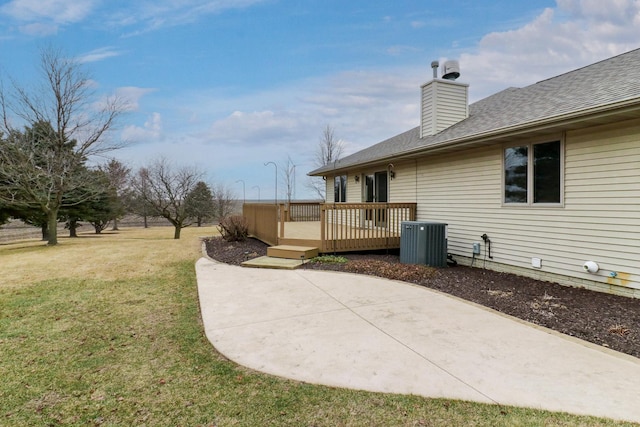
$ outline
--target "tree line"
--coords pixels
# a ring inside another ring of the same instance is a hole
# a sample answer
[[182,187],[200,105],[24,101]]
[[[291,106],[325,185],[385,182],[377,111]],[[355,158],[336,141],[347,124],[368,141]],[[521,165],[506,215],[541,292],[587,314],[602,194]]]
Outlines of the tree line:
[[199,225],[208,220],[230,214],[234,200],[232,194],[222,185],[211,188],[202,179],[203,173],[194,168],[174,166],[161,158],[134,172],[116,159],[97,165],[93,161],[123,146],[122,142],[114,141],[113,131],[116,121],[126,110],[126,101],[115,97],[97,99],[92,82],[78,62],[63,55],[61,51],[51,48],[41,50],[40,65],[42,85],[32,89],[19,85],[14,79],[9,86],[0,85],[0,225],[12,217],[41,228],[43,237],[51,245],[58,244],[57,225],[62,221],[75,237],[80,222],[88,222],[99,233],[111,224],[117,229],[117,220],[127,213],[139,214],[145,222],[148,217],[163,217],[175,227],[174,237],[179,238],[181,229],[194,223]]
[[[97,235],[110,226],[118,231],[118,221],[127,214],[137,215],[146,229],[149,218],[165,218],[174,228],[174,238],[179,238],[181,229],[194,224],[200,226],[204,223],[225,217],[232,213],[235,206],[235,199],[231,191],[224,185],[211,186],[202,180],[203,173],[192,167],[176,167],[163,158],[158,159],[134,172],[119,160],[112,159],[103,164],[91,167],[84,161],[79,161],[78,165],[64,174],[64,179],[68,181],[59,197],[54,185],[61,172],[50,165],[57,155],[62,157],[55,162],[71,164],[72,150],[62,154],[51,154],[53,141],[45,136],[53,130],[48,123],[39,123],[35,129],[28,128],[7,138],[0,136],[0,225],[12,218],[41,229],[43,239],[52,245],[57,244],[57,224],[63,221],[71,237],[77,237],[78,227],[83,223],[90,224]],[[57,206],[53,229],[50,219],[51,206]],[[38,143],[25,144],[25,140],[33,142],[34,134]],[[25,162],[25,158],[34,160]]]

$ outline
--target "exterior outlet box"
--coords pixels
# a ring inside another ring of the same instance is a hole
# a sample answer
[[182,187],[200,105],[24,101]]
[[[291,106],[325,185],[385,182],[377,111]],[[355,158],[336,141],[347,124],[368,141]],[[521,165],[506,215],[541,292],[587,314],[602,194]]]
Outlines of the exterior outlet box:
[[473,243],[473,254],[478,255],[480,254],[481,249],[480,243]]
[[531,261],[532,267],[535,268],[541,268],[541,264],[542,260],[539,258],[532,258]]

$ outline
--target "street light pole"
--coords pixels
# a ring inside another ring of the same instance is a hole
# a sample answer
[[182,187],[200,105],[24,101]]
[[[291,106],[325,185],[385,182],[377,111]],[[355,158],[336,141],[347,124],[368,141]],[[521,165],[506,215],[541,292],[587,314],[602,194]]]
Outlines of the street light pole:
[[252,189],[255,188],[257,188],[258,192],[258,201],[262,200],[261,199],[260,194],[260,187],[256,185],[257,186],[253,186]]
[[244,180],[237,180],[236,183],[241,182],[243,187],[243,204],[246,203],[246,199],[245,184]]
[[277,164],[273,162],[272,161],[264,163],[264,166],[266,166],[270,164],[274,165],[275,169],[275,202],[276,206],[278,203],[277,194],[277,185],[278,177]]

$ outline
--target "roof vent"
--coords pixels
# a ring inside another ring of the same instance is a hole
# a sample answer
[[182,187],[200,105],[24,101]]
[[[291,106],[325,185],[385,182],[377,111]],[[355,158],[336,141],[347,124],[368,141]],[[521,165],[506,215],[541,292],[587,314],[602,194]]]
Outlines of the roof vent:
[[456,80],[460,75],[460,67],[458,61],[453,60],[449,60],[444,63],[443,68],[443,74],[442,78],[448,80]]
[[431,67],[433,71],[433,78],[436,79],[437,77],[437,70],[439,66],[439,62],[437,60],[431,62]]

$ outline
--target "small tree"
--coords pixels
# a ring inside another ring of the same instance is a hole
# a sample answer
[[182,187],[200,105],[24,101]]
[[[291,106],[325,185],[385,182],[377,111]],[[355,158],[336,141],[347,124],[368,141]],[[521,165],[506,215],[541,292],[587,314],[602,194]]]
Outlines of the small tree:
[[280,168],[282,181],[286,192],[286,196],[287,204],[290,204],[292,199],[295,198],[295,170],[296,166],[289,155],[286,161]]
[[148,167],[140,171],[132,182],[133,187],[140,198],[154,210],[157,215],[165,218],[175,227],[174,238],[179,240],[181,229],[187,227],[193,223],[186,205],[186,200],[189,194],[194,190],[202,175],[195,167],[183,167],[174,169],[166,159],[162,158],[153,163]]
[[221,183],[213,187],[214,214],[214,218],[220,220],[223,218],[228,216],[234,212],[236,203],[236,199],[232,191],[227,187]]
[[128,187],[121,196],[121,199],[126,207],[126,211],[133,213],[143,218],[143,222],[144,228],[148,228],[148,217],[159,216],[152,205],[147,201],[149,192],[150,192],[148,180],[149,171],[145,168],[140,168],[133,177],[130,178]]
[[[314,160],[315,166],[319,168],[338,161],[342,155],[344,150],[344,144],[342,140],[335,137],[334,130],[330,125],[326,125],[322,132],[322,136],[319,142],[315,153]],[[306,187],[322,199],[326,198],[326,185],[325,181],[318,177],[309,177]]]
[[118,220],[125,212],[125,208],[123,198],[127,186],[129,182],[129,177],[131,170],[118,160],[112,159],[106,164],[99,168],[106,176],[108,180],[108,186],[113,195],[113,202],[112,206],[113,218],[111,218],[113,222],[112,231],[118,231]]
[[212,192],[206,182],[200,181],[196,185],[192,192],[188,194],[185,202],[187,210],[187,213],[190,217],[195,218],[197,226],[200,227],[204,221],[206,221],[214,217],[215,209]]
[[[112,219],[120,208],[120,204],[109,184],[110,180],[104,171],[98,169],[89,172],[92,177],[92,182],[87,184],[95,187],[96,189],[92,198],[83,201],[68,208],[61,209],[61,219],[66,221],[66,227],[70,232],[70,237],[77,237],[77,229],[80,225],[80,221],[85,221],[90,223],[94,228],[96,234],[100,234],[110,223]],[[67,197],[73,197],[74,193],[70,193]]]
[[339,160],[343,153],[344,149],[343,141],[335,137],[334,130],[330,125],[326,125],[323,130],[321,139],[317,147],[315,155],[315,164],[319,167],[327,165]]
[[[109,186],[109,181],[105,173],[99,170],[87,170],[86,175],[88,179],[86,183],[92,189],[79,188],[72,192],[66,194],[63,205],[67,206],[60,209],[59,216],[59,220],[64,221],[66,227],[69,231],[69,237],[78,237],[77,229],[81,226],[80,221],[84,221],[93,222],[96,218],[108,213],[109,216],[108,221],[112,217],[115,208],[115,199],[113,191]],[[79,194],[82,198],[77,201],[73,199]],[[85,195],[90,193],[92,194],[92,198],[86,198]]]

